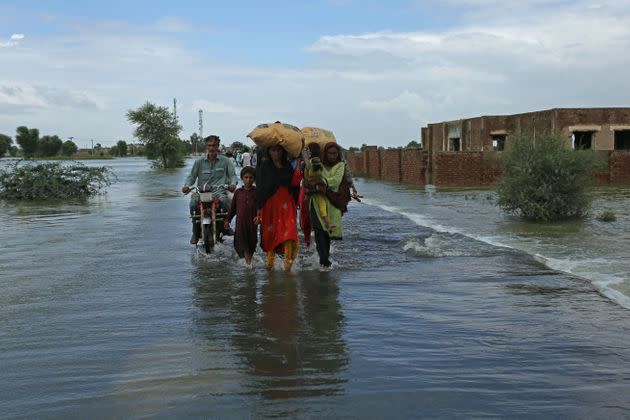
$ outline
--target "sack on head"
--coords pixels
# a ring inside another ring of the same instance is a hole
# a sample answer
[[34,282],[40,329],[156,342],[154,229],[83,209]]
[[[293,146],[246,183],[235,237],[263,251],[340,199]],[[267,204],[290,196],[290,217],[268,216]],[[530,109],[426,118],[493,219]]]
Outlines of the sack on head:
[[285,149],[290,157],[294,158],[300,156],[304,141],[302,132],[295,126],[284,123],[277,122],[268,124],[260,124],[246,136],[250,138],[260,147],[267,148],[275,145],[279,145]]
[[332,142],[336,143],[336,139],[334,135],[331,131],[320,128],[314,127],[303,127],[301,130],[304,136],[305,144],[307,146],[312,143],[318,143],[322,150],[327,143]]

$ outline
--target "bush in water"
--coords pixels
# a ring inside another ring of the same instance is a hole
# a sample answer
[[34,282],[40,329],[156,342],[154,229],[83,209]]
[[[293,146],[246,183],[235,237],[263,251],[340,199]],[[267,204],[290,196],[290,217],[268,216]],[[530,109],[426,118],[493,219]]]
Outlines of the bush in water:
[[85,198],[102,193],[105,187],[111,185],[112,175],[111,169],[104,167],[88,167],[79,163],[74,163],[70,165],[58,162],[20,165],[20,160],[8,169],[0,170],[0,198],[20,200],[34,200],[80,198]]
[[613,222],[617,220],[615,213],[611,211],[604,211],[596,218],[600,221],[605,222]]
[[591,150],[573,150],[568,147],[565,140],[559,134],[545,133],[536,136],[535,141],[520,132],[506,141],[506,149],[501,159],[503,174],[497,185],[498,205],[508,212],[519,214],[528,219],[548,221],[585,216],[589,209],[592,199],[589,193],[589,187],[593,185],[595,171],[602,167],[603,161]]

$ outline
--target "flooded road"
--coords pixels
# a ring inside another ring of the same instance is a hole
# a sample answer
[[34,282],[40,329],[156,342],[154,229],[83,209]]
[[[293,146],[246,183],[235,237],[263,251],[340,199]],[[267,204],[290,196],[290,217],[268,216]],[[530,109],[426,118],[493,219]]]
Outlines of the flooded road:
[[[74,204],[0,204],[0,411],[4,417],[296,417],[399,418],[422,417],[630,417],[630,311],[604,295],[594,282],[554,270],[530,252],[469,235],[461,216],[448,218],[458,211],[452,196],[403,189],[376,182],[358,181],[367,202],[353,203],[345,217],[345,241],[333,244],[333,270],[320,272],[314,251],[301,245],[299,259],[291,273],[265,270],[261,251],[256,254],[252,272],[246,269],[227,241],[208,257],[189,245],[188,201],[179,191],[187,169],[165,172],[153,170],[144,159],[120,159],[89,163],[112,166],[118,178],[105,196]],[[503,223],[500,228],[511,235],[523,233]],[[433,199],[434,208],[421,207]]]

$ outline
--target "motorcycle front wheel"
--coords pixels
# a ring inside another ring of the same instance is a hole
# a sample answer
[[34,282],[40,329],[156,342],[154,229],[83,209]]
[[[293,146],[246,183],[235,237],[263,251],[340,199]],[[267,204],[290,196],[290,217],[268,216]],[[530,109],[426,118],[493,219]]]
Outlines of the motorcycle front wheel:
[[213,249],[215,240],[214,235],[212,231],[212,225],[210,224],[203,224],[202,227],[203,239],[204,245],[204,249],[206,253],[211,253]]

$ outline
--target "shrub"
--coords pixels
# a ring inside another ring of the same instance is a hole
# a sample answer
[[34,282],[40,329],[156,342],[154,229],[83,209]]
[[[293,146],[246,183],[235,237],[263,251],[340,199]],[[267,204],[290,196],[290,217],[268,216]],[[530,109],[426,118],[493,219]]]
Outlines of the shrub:
[[617,220],[615,213],[611,211],[604,211],[596,218],[600,221],[605,222],[613,222]]
[[595,171],[601,167],[602,162],[592,150],[570,150],[559,134],[545,133],[536,137],[535,141],[519,132],[514,137],[510,138],[501,160],[503,174],[498,183],[497,190],[497,204],[507,212],[515,213],[529,219],[547,221],[586,216],[592,200],[588,188],[593,185]]
[[0,170],[0,198],[20,200],[35,200],[81,198],[85,198],[102,193],[105,187],[110,185],[113,176],[111,170],[106,167],[90,167],[77,163],[70,165],[58,162],[20,165],[20,160],[8,169]]

